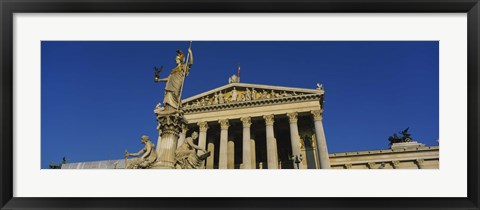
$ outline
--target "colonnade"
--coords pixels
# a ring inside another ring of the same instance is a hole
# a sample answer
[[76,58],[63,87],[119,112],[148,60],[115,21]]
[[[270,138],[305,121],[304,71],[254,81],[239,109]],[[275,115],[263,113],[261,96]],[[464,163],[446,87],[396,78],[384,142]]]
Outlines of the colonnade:
[[[218,169],[233,169],[234,164],[233,160],[234,156],[234,142],[228,140],[229,134],[230,121],[235,119],[221,119],[217,121],[220,125],[220,133],[218,165]],[[251,133],[252,119],[248,116],[239,118],[243,125],[242,141],[242,160],[241,169],[256,169],[255,144],[255,140],[251,138]],[[329,158],[323,126],[322,119],[322,112],[319,110],[313,110],[308,114],[311,114],[314,124],[315,131],[316,151],[317,158],[321,169],[326,169],[330,168]],[[267,165],[268,169],[278,169],[279,167],[277,140],[274,133],[275,115],[271,114],[262,116],[265,122],[266,138]],[[300,140],[298,128],[298,112],[285,113],[289,119],[290,137],[292,149],[292,156],[301,156]],[[207,144],[208,122],[197,122],[199,129],[199,138],[198,143],[199,147],[204,148],[210,151],[212,155],[206,160],[206,169],[213,169],[214,165],[214,157],[213,157],[215,146],[212,142]],[[185,140],[186,129],[179,136],[179,145]],[[305,164],[299,164],[300,169],[307,169]]]

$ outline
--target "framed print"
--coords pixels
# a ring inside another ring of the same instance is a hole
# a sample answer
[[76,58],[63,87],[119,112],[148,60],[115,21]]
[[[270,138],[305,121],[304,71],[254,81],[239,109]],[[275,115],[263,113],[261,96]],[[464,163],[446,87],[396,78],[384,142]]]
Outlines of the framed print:
[[212,208],[251,209],[280,208],[300,209],[313,208],[373,208],[426,209],[441,208],[478,209],[478,1],[378,2],[373,1],[305,2],[271,1],[247,2],[191,1],[171,2],[161,1],[121,1],[70,2],[56,1],[23,2],[2,1],[2,76],[1,205],[1,209],[49,209],[53,208],[202,209]]

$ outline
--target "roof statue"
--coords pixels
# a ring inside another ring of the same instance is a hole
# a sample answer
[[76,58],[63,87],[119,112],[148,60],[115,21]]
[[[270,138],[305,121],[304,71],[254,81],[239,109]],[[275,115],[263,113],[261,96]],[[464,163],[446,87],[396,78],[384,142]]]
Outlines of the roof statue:
[[411,139],[411,134],[408,133],[409,127],[406,128],[406,129],[398,133],[402,135],[403,136],[399,136],[395,133],[391,136],[388,139],[390,143],[389,145],[391,145],[397,143],[409,142],[413,142],[412,137]]
[[229,85],[231,83],[239,83],[240,82],[240,78],[236,75],[235,74],[231,76],[228,81]]
[[315,89],[320,90],[324,90],[323,84],[318,83],[316,84],[317,88]]

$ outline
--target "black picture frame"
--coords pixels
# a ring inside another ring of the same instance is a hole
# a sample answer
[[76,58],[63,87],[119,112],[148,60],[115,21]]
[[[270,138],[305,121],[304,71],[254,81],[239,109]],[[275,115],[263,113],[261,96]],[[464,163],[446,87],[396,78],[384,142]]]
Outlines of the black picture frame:
[[[370,209],[374,208],[411,209],[479,209],[479,162],[479,128],[478,124],[479,114],[479,35],[479,20],[480,6],[478,0],[365,0],[304,0],[300,1],[290,0],[258,0],[254,1],[240,0],[227,1],[215,0],[113,0],[70,1],[64,0],[0,0],[1,18],[1,52],[0,61],[2,69],[1,74],[1,136],[0,153],[1,157],[0,174],[0,205],[1,209],[172,209],[275,209],[279,208],[286,209]],[[254,198],[23,198],[13,197],[13,112],[15,108],[13,102],[13,13],[126,13],[201,13],[205,12],[214,13],[257,13],[261,12],[272,13],[321,13],[325,12],[332,13],[467,13],[468,23],[468,108],[468,185],[466,198],[415,198],[411,197],[397,198]]]

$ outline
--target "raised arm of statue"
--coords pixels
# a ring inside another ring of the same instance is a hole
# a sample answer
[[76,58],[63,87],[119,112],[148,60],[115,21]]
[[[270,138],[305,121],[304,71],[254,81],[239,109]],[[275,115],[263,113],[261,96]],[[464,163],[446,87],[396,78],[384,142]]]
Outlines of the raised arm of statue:
[[168,77],[165,78],[157,79],[156,82],[167,82],[168,81]]
[[198,150],[206,152],[206,150],[202,148],[197,145],[194,144],[192,139],[190,137],[189,140],[187,142],[190,146],[196,150]]
[[144,148],[142,148],[139,152],[135,153],[128,153],[128,156],[136,157],[140,155],[145,153],[147,149],[146,148],[145,146]]
[[126,168],[129,169],[147,168],[151,167],[154,162],[155,162],[157,157],[154,148],[154,144],[150,141],[148,136],[144,135],[143,135],[141,139],[142,144],[145,144],[144,148],[142,148],[139,152],[130,154],[129,155],[127,151],[125,154],[125,157],[128,158],[128,156],[138,156],[142,154],[144,154],[141,158],[136,158],[126,161]]

